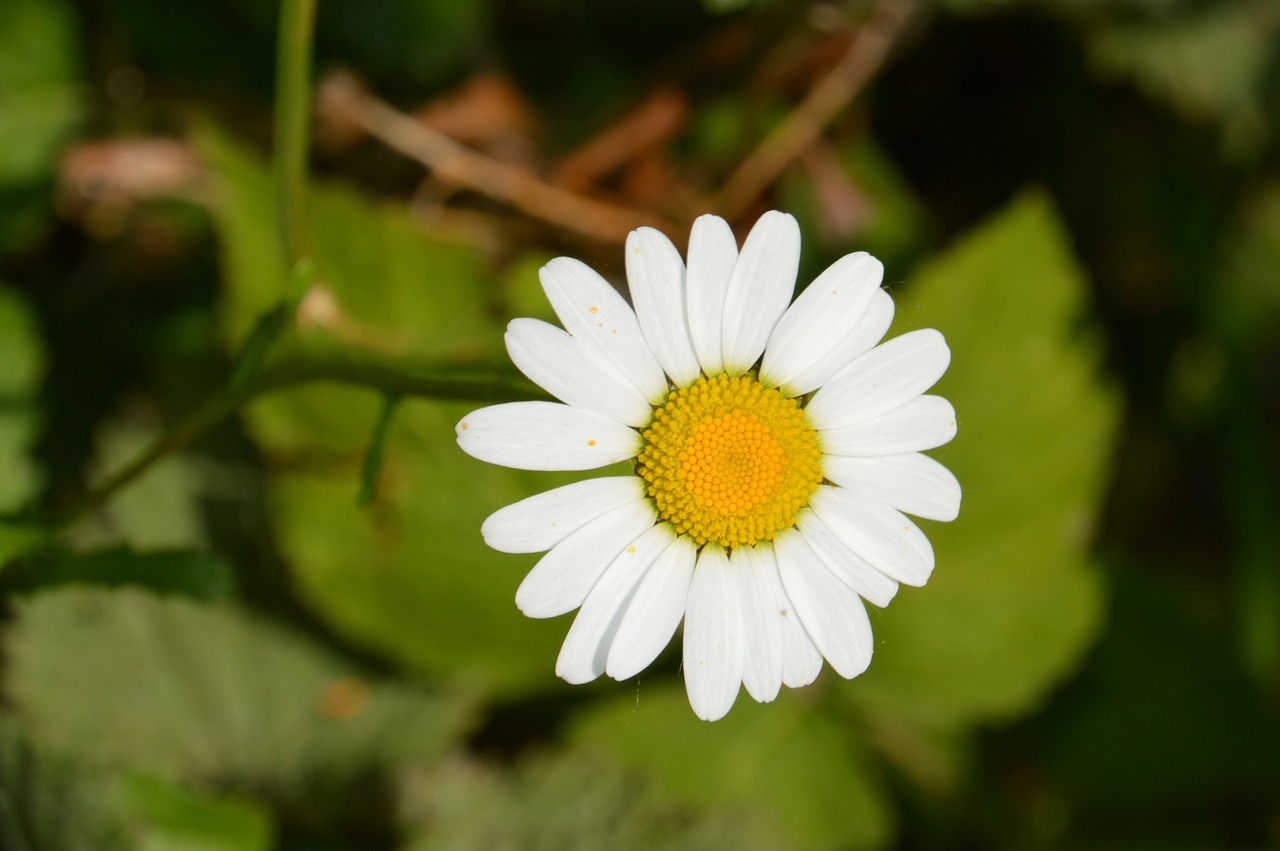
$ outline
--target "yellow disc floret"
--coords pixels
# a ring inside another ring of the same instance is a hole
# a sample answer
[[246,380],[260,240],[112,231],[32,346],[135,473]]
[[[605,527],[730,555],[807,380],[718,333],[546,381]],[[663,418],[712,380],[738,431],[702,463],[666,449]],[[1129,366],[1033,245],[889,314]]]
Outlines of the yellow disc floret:
[[677,532],[692,537],[699,545],[711,542],[730,548],[772,539],[776,533],[789,526],[823,479],[818,439],[795,400],[787,398],[748,375],[733,377],[720,374],[671,392],[665,404],[655,410],[653,423],[643,432],[645,446],[638,456],[637,474],[644,478],[661,517],[673,524]]

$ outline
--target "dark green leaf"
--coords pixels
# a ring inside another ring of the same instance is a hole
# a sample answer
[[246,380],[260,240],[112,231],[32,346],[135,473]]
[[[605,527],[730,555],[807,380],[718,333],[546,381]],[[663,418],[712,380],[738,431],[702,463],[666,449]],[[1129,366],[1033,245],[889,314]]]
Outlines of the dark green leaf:
[[413,851],[464,851],[505,848],[527,851],[646,851],[651,848],[678,851],[712,851],[729,848],[754,851],[795,847],[788,843],[773,843],[752,818],[728,812],[708,814],[658,801],[638,775],[624,772],[608,760],[576,751],[525,759],[510,772],[457,758],[403,776],[400,808],[416,837],[407,847]]
[[65,584],[85,584],[112,587],[126,585],[140,586],[161,593],[170,593],[206,600],[229,597],[234,590],[234,572],[223,558],[202,553],[179,551],[137,552],[124,548],[118,548],[86,553],[57,551],[29,559],[11,571],[2,585],[4,594],[27,594]]

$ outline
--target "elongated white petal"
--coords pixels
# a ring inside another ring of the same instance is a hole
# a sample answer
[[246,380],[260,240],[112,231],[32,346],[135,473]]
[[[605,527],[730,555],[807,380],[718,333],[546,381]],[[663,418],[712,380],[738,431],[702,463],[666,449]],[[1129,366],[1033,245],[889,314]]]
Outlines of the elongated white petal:
[[845,488],[820,486],[811,499],[810,504],[820,521],[847,547],[875,568],[901,583],[914,586],[925,584],[935,564],[934,554],[928,539],[914,523],[894,508]]
[[841,456],[825,456],[823,463],[825,477],[836,484],[867,495],[908,514],[944,522],[953,520],[958,516],[961,500],[961,489],[956,477],[944,466],[930,457],[917,453],[861,458]]
[[638,476],[596,477],[531,496],[498,510],[484,521],[480,531],[487,545],[496,550],[509,553],[529,553],[549,550],[570,534],[597,517],[622,505],[643,500],[645,495],[645,481]]
[[865,340],[854,334],[875,296],[879,293],[884,268],[877,259],[864,252],[844,256],[829,267],[801,293],[779,321],[771,336],[762,361],[760,380],[766,386],[780,386],[786,396],[802,395],[820,387],[839,370],[864,351]]
[[879,607],[885,607],[897,593],[898,582],[872,566],[842,543],[840,539],[823,523],[812,510],[804,510],[797,518],[797,526],[814,552],[833,574],[866,600]]
[[649,528],[615,558],[588,594],[565,639],[556,664],[556,674],[573,685],[593,681],[605,672],[609,650],[622,619],[637,588],[652,563],[674,540],[675,534],[667,524],[658,524]]
[[782,583],[778,567],[775,549],[770,542],[756,545],[756,550],[763,568],[761,588],[762,599],[766,600],[765,611],[775,616],[779,624],[783,649],[782,683],[790,688],[798,688],[809,684],[819,675],[822,665],[822,657],[801,621]]
[[562,257],[551,260],[540,270],[540,279],[549,301],[566,330],[597,356],[604,359],[625,375],[649,403],[658,404],[666,398],[667,384],[661,368],[648,346],[632,308],[612,286],[588,266],[572,258]]
[[948,442],[955,436],[957,429],[954,409],[948,401],[938,396],[926,395],[916,398],[895,410],[867,421],[832,429],[819,430],[819,441],[823,452],[828,454],[865,457],[902,454],[935,448]]
[[724,716],[735,701],[742,679],[744,655],[741,610],[734,583],[729,575],[729,562],[719,545],[706,545],[698,559],[689,590],[685,621],[683,668],[687,692],[693,712],[702,720],[713,721]]
[[609,649],[606,672],[619,681],[634,676],[651,664],[669,643],[685,613],[687,599],[697,554],[696,546],[689,537],[679,536],[660,554],[644,576],[624,615]]
[[591,355],[576,338],[556,326],[531,318],[518,318],[509,323],[505,338],[508,352],[514,364],[530,379],[566,404],[596,412],[628,426],[645,427],[652,418],[652,408],[634,385],[602,359]]
[[775,538],[775,546],[782,582],[807,631],[822,654],[837,673],[846,678],[852,678],[864,672],[872,659],[873,641],[870,623],[860,597],[831,573],[815,555],[802,534],[795,530],[786,530]]
[[689,243],[686,282],[687,313],[692,342],[703,371],[709,376],[723,371],[722,324],[728,286],[738,255],[738,246],[732,230],[722,218],[707,214],[699,217],[693,224]]
[[581,605],[604,570],[617,556],[655,522],[656,514],[648,499],[622,505],[596,518],[569,535],[542,558],[524,579],[516,592],[516,604],[525,615],[535,618],[555,617],[573,610]]
[[837,428],[867,421],[895,410],[924,393],[942,376],[950,362],[950,352],[941,334],[933,329],[922,329],[904,334],[873,349],[855,360],[837,374],[815,394],[806,409],[810,422],[819,429]]
[[781,688],[784,650],[781,617],[766,574],[770,566],[764,555],[754,547],[737,547],[730,558],[729,575],[736,585],[742,613],[744,644],[744,663],[742,681],[747,691],[756,701],[764,703],[773,701]]
[[800,255],[800,232],[795,219],[788,214],[770,210],[760,218],[746,239],[731,276],[726,295],[722,326],[722,349],[725,371],[732,375],[739,375],[751,368],[763,352],[770,335],[790,303],[794,290]]
[[640,326],[652,352],[665,372],[677,386],[687,386],[700,375],[700,364],[694,350],[686,314],[686,269],[678,251],[666,236],[653,228],[643,227],[629,233],[626,245],[626,269],[631,296]]
[[455,428],[458,444],[468,454],[481,460],[512,468],[530,470],[588,470],[619,462],[635,456],[643,445],[638,432],[598,413],[557,403],[531,401],[502,404],[476,410],[464,417]]

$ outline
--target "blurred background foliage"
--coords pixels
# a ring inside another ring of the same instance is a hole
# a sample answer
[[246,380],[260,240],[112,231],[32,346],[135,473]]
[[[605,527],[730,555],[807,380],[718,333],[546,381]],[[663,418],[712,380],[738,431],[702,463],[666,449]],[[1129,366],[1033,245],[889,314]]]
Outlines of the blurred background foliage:
[[[270,154],[279,8],[250,0],[3,0],[0,18],[0,847],[7,849],[511,849],[1280,848],[1280,6],[1272,0],[958,0],[933,4],[539,0],[321,0],[315,24],[314,117],[303,273],[282,259]],[[630,227],[656,221],[680,244],[696,214],[721,212],[740,234],[769,207],[792,210],[805,230],[802,282],[851,249],[877,253],[898,306],[895,331],[939,327],[955,354],[940,390],[959,410],[959,438],[937,453],[966,487],[959,521],[926,525],[939,559],[932,581],[871,614],[878,645],[870,671],[851,683],[830,674],[763,707],[743,697],[724,721],[703,725],[688,711],[674,648],[634,682],[571,687],[552,676],[567,619],[527,621],[511,599],[532,558],[487,551],[478,527],[491,510],[572,478],[491,468],[458,452],[451,427],[485,387],[511,386],[500,334],[511,316],[548,315],[535,270],[555,254],[579,256],[622,284],[621,238]],[[155,445],[163,450],[125,487],[109,478]]]

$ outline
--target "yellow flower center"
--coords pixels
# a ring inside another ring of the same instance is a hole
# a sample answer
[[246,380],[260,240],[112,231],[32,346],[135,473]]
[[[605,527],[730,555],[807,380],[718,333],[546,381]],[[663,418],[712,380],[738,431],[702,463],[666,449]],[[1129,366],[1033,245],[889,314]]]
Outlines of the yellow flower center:
[[642,434],[645,446],[638,456],[637,474],[644,478],[661,517],[674,525],[677,533],[692,537],[699,545],[711,542],[730,548],[772,539],[776,533],[793,525],[795,516],[822,481],[821,454],[816,435],[795,400],[782,397],[776,389],[766,388],[748,374],[736,377],[720,374],[671,392],[665,404],[655,410],[653,423]]

